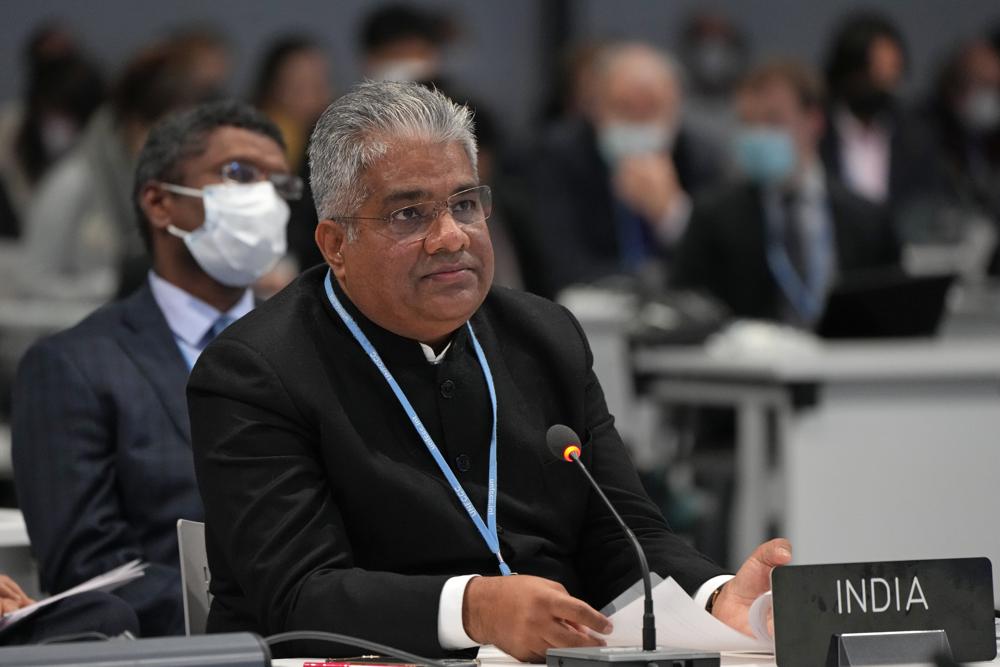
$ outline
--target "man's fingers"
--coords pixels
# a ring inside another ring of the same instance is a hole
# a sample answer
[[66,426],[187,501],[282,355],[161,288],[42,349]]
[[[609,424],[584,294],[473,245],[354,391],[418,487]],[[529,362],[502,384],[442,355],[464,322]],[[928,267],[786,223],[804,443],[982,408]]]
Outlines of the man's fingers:
[[609,619],[582,601],[566,595],[560,597],[555,603],[553,611],[556,616],[570,622],[576,626],[583,626],[588,627],[602,634],[608,634],[614,629]]
[[16,591],[0,582],[0,598],[7,599],[19,599],[20,597]]
[[566,648],[590,646],[605,646],[605,641],[584,632],[581,632],[568,624],[555,622],[543,636],[544,641],[551,647]]
[[791,543],[787,539],[781,538],[777,538],[761,545],[757,550],[756,557],[761,563],[770,568],[785,565],[791,561],[792,557]]
[[0,596],[13,599],[27,599],[27,597],[21,588],[17,585],[15,581],[5,575],[0,575]]

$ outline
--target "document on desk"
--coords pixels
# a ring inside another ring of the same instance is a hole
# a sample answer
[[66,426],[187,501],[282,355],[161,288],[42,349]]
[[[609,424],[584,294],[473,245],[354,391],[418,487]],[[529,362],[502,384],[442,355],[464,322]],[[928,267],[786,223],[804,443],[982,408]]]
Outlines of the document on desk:
[[137,560],[133,560],[65,591],[4,615],[0,620],[0,630],[5,629],[31,615],[43,608],[68,597],[91,591],[109,591],[144,575],[144,571],[148,564]]
[[[773,641],[749,637],[721,622],[701,607],[670,577],[655,584],[652,591],[658,645],[671,648],[730,653],[739,652],[774,653]],[[606,610],[614,626],[613,633],[604,637],[609,646],[642,646],[642,634],[643,598],[640,584],[638,588],[634,586],[620,596]]]

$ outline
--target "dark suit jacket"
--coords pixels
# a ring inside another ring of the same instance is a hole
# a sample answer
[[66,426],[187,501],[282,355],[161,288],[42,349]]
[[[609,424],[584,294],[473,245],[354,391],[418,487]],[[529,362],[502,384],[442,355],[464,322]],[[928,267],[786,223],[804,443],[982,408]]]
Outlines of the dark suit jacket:
[[13,455],[18,499],[26,520],[34,554],[39,561],[42,589],[55,593],[130,560],[139,557],[151,563],[143,578],[115,591],[136,609],[144,635],[184,633],[175,523],[180,518],[202,520],[203,512],[195,481],[184,391],[188,368],[146,282],[132,297],[101,308],[75,327],[45,339],[33,346],[19,365],[13,401]]
[[[891,128],[888,191],[887,205],[894,211],[901,211],[905,214],[905,207],[935,200],[943,194],[945,179],[942,163],[942,157],[934,142],[931,127],[912,114],[898,111],[890,115]],[[831,111],[824,135],[820,143],[820,154],[828,174],[833,178],[846,182],[841,151],[841,136],[834,121],[835,117]]]
[[[428,655],[439,655],[437,620],[440,589],[450,576],[469,573],[498,574],[496,562],[383,379],[330,306],[322,287],[325,267],[316,267],[221,335],[203,352],[188,387],[196,470],[206,509],[208,550],[214,598],[209,619],[210,631],[251,630],[265,634],[296,629],[321,629],[362,637]],[[645,546],[652,567],[692,591],[721,570],[674,535],[640,486],[591,368],[592,357],[579,325],[564,308],[526,294],[495,287],[471,320],[492,370],[498,397],[498,522],[503,554],[514,571],[558,580],[572,593],[600,607],[638,579],[636,559],[620,531],[578,471],[549,454],[545,442],[546,429],[564,422],[584,437],[583,460]],[[429,365],[417,344],[373,325],[342,297],[395,376],[481,514],[485,514],[490,411],[485,382],[464,327],[457,332],[442,364]]]
[[[766,225],[762,194],[756,186],[742,183],[729,186],[696,201],[688,227],[676,252],[672,276],[672,287],[705,290],[726,304],[735,316],[779,320],[785,300],[768,266],[766,255]],[[899,261],[899,249],[892,225],[885,210],[851,193],[835,181],[829,181],[827,189],[837,255],[836,264],[839,273],[843,274],[856,270],[896,265]]]
[[[527,286],[537,293],[551,297],[564,287],[577,282],[589,282],[622,272],[621,258],[610,172],[597,147],[594,129],[587,123],[575,122],[552,128],[543,141],[538,154],[531,166],[532,224],[525,229],[527,249],[525,253],[532,265],[526,268]],[[721,175],[721,164],[717,153],[711,145],[682,130],[675,140],[672,156],[680,183],[687,192],[693,195],[717,183]]]

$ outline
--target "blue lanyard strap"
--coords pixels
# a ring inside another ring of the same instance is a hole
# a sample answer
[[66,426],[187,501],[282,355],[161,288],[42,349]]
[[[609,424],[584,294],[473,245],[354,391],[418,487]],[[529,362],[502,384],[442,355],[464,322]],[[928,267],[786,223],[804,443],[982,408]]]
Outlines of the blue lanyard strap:
[[340,302],[333,289],[331,274],[328,270],[325,280],[325,288],[330,303],[356,340],[387,382],[432,457],[447,480],[492,553],[497,558],[501,575],[511,575],[510,567],[504,561],[500,550],[496,520],[497,479],[497,400],[492,375],[484,353],[474,333],[471,323],[467,323],[468,331],[485,379],[490,397],[492,410],[492,420],[490,441],[487,519],[485,524],[472,502],[444,458],[403,391],[381,358],[374,346]]
[[833,239],[829,219],[825,219],[818,238],[809,244],[810,257],[807,277],[800,276],[793,266],[782,241],[781,234],[784,226],[793,222],[780,216],[772,197],[767,203],[767,261],[773,276],[781,289],[799,316],[808,322],[812,322],[820,316],[824,305],[826,285],[829,279],[829,255],[832,251]]

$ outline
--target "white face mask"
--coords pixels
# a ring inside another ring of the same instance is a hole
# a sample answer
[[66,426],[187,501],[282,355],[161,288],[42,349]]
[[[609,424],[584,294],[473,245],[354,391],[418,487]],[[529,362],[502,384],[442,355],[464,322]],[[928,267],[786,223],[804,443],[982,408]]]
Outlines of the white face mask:
[[202,226],[190,232],[179,229],[171,225],[167,227],[168,232],[182,239],[196,261],[207,274],[220,283],[234,287],[248,287],[273,268],[286,252],[286,228],[290,213],[288,205],[278,194],[270,180],[246,184],[234,183],[212,184],[200,190],[171,184],[163,184],[163,188],[181,195],[203,197],[206,220]]
[[614,122],[597,129],[597,142],[600,153],[610,167],[614,168],[622,159],[638,155],[667,152],[672,149],[674,133],[670,128],[660,123],[636,123]]

